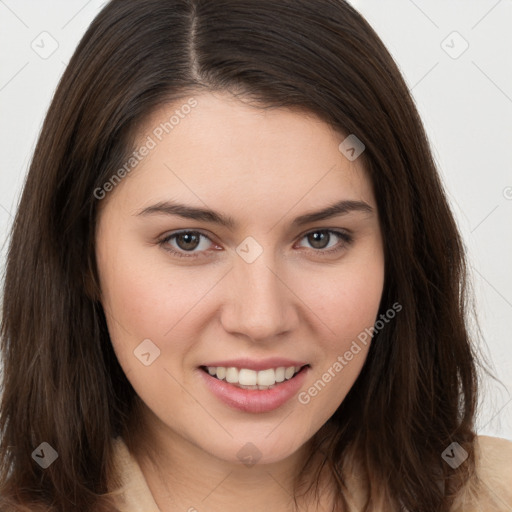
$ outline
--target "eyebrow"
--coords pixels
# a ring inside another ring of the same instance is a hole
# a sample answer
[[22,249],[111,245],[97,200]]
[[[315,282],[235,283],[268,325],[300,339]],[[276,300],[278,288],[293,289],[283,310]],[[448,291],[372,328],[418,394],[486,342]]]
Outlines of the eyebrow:
[[[194,220],[217,224],[232,230],[236,227],[236,221],[232,218],[210,209],[191,206],[169,201],[163,201],[147,207],[135,214],[138,216],[161,215],[172,215]],[[342,200],[320,210],[306,213],[295,218],[292,223],[295,226],[300,226],[318,221],[348,214],[352,212],[362,212],[370,214],[375,210],[369,204],[363,201],[347,200]]]

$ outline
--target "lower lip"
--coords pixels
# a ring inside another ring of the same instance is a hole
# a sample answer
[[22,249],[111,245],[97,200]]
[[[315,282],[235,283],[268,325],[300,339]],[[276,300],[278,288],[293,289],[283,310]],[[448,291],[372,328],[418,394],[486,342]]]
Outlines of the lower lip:
[[282,406],[294,396],[300,389],[305,379],[309,366],[303,368],[291,379],[278,384],[274,388],[265,390],[255,390],[243,389],[230,384],[224,380],[220,380],[210,375],[202,369],[198,369],[204,379],[206,384],[212,393],[223,402],[229,406],[244,412],[253,413],[262,413],[272,411]]

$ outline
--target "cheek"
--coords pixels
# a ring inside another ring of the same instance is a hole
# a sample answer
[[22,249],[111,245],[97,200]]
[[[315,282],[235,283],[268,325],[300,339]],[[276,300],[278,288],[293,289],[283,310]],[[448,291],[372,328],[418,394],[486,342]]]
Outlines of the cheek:
[[303,285],[298,293],[302,297],[306,297],[305,302],[324,326],[328,335],[324,340],[327,348],[333,350],[342,350],[368,328],[374,325],[377,316],[382,294],[384,282],[384,269],[382,259],[378,258],[361,259],[357,262],[350,262],[335,269],[331,273],[303,280]]
[[[360,324],[356,325],[355,319],[337,340],[323,345],[322,359],[314,365],[307,381],[296,397],[300,405],[302,421],[307,424],[311,435],[319,429],[335,412],[344,400],[358,378],[367,356],[371,340],[370,330],[366,332],[360,327],[366,325],[373,326],[376,310],[364,315],[359,315]],[[339,332],[347,326],[338,323]]]
[[[104,259],[102,252],[98,252],[98,264],[102,293],[102,302],[106,316],[111,340],[119,359],[132,365],[133,351],[144,339],[151,339],[161,348],[167,333],[187,315],[195,300],[199,298],[203,286],[190,285],[197,277],[186,273],[173,272],[160,261],[155,261],[153,254],[158,251],[138,250],[121,244],[116,247],[112,246],[104,252],[110,256]],[[178,351],[180,346],[175,347]]]
[[319,350],[317,354],[318,358],[308,381],[298,396],[298,401],[305,406],[304,412],[311,418],[311,422],[316,428],[331,416],[344,399],[356,380],[364,364],[370,346],[372,330],[377,318],[384,282],[384,265],[382,255],[370,251],[367,258],[350,261],[336,269],[329,277],[315,280],[317,286],[313,287],[309,279],[300,293],[306,293],[307,284],[311,290],[307,303],[318,319],[317,326],[321,322],[327,335],[316,338]]

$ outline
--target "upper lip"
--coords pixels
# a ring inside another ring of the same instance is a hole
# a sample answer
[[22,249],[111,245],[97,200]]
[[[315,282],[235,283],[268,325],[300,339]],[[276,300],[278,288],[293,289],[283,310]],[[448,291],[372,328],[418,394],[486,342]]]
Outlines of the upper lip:
[[255,360],[247,358],[242,358],[230,360],[220,360],[209,362],[201,366],[210,367],[229,367],[244,368],[258,371],[273,368],[286,367],[284,368],[295,366],[301,367],[306,365],[309,363],[284,358],[275,357],[259,360]]

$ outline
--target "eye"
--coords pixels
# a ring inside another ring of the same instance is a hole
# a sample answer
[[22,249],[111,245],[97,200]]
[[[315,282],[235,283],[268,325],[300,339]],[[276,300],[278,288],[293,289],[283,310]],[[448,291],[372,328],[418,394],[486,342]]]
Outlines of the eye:
[[208,243],[204,240],[211,242],[211,241],[207,236],[200,232],[196,231],[181,231],[167,236],[158,243],[166,250],[180,257],[197,257],[199,253],[208,250]]
[[[306,240],[309,245],[313,248],[315,252],[323,254],[325,253],[330,254],[335,253],[343,249],[353,241],[352,236],[345,232],[333,230],[315,230],[304,235],[302,239]],[[336,237],[338,241],[336,244]]]
[[[157,243],[173,255],[180,257],[196,258],[207,253],[209,246],[213,243],[209,237],[199,231],[185,230],[184,231],[176,232],[166,236]],[[305,239],[312,249],[315,254],[326,255],[330,255],[339,252],[351,244],[353,240],[352,236],[345,232],[333,230],[324,229],[312,231],[304,235],[301,240]]]

